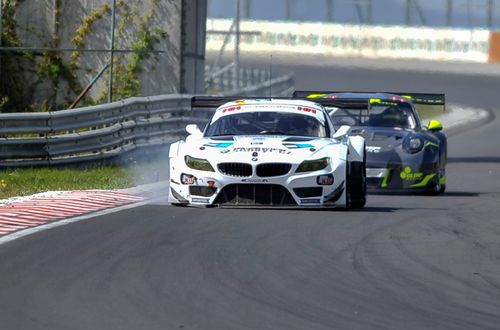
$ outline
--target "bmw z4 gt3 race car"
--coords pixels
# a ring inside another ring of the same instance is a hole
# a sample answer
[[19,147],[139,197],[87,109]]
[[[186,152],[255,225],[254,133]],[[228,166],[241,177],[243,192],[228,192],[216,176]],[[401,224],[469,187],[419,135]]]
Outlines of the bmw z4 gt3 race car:
[[[351,126],[350,136],[364,136],[366,143],[367,182],[369,191],[382,192],[386,191],[425,192],[433,194],[444,193],[446,185],[447,137],[442,131],[442,124],[436,120],[431,120],[427,127],[422,126],[416,107],[430,107],[444,111],[445,99],[443,94],[393,93],[328,92],[296,91],[293,97],[315,100],[319,98],[337,100],[346,104],[343,108],[333,107],[328,107],[334,127],[345,125]],[[349,102],[355,105],[360,101],[367,101],[368,108],[349,106]]]
[[170,190],[168,200],[174,205],[293,207],[324,207],[359,208],[364,206],[366,201],[365,150],[364,138],[360,136],[348,137],[349,127],[345,126],[335,129],[324,107],[318,103],[306,100],[280,99],[247,99],[216,97],[193,97],[192,102],[193,111],[203,111],[198,108],[216,109],[202,133],[195,124],[185,127],[189,134],[185,139],[172,144],[169,151],[170,169]]

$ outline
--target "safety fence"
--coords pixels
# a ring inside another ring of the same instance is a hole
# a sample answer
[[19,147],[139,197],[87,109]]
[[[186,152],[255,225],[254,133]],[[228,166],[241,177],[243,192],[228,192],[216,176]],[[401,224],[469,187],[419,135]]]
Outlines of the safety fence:
[[[240,42],[239,46],[242,53],[268,53],[285,52],[297,54],[319,54],[350,57],[385,58],[398,58],[432,60],[447,60],[477,62],[500,62],[500,33],[482,29],[435,28],[425,27],[379,26],[302,22],[276,22],[243,20],[240,24]],[[208,31],[229,31],[233,20],[226,19],[208,19],[207,24]],[[206,50],[217,51],[224,42],[225,35],[218,33],[207,33]],[[235,37],[232,33],[228,47],[233,47]]]
[[[191,95],[161,95],[150,97],[137,97],[107,104],[76,109],[41,113],[22,113],[0,114],[0,167],[52,166],[91,162],[111,161],[134,150],[150,147],[165,145],[185,136],[185,125],[194,123],[203,126],[208,120],[212,113],[202,110],[190,111]],[[247,87],[218,94],[225,95],[258,96],[268,95],[271,90],[273,96],[290,96],[293,88],[293,74],[284,74],[273,79],[262,81],[257,80],[251,85],[247,76],[241,84]]]

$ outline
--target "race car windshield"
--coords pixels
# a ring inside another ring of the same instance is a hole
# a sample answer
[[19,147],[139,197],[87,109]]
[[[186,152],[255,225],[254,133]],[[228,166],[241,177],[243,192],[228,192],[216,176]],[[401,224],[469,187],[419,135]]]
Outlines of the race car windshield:
[[417,120],[410,105],[409,104],[389,105],[380,105],[372,105],[369,110],[349,109],[332,109],[330,114],[334,127],[339,127],[343,125],[356,126],[387,127],[396,127],[406,129],[413,129],[417,128],[418,124]]
[[328,137],[328,132],[326,126],[313,116],[285,112],[264,111],[260,112],[250,112],[235,114],[224,116],[211,123],[208,127],[205,133],[205,137],[235,135],[286,135],[316,137]]

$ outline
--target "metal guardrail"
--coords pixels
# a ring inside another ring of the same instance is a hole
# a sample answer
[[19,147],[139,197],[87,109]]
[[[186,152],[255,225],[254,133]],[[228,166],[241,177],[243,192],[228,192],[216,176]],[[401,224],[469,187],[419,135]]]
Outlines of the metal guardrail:
[[[51,166],[75,164],[79,163],[108,161],[137,149],[168,144],[185,136],[185,125],[193,123],[203,127],[211,116],[211,112],[201,111],[192,112],[190,107],[191,95],[161,95],[150,97],[137,97],[107,104],[76,109],[42,113],[22,113],[0,114],[0,168],[11,167]],[[258,96],[269,95],[271,90],[273,96],[287,96],[292,94],[293,86],[293,74],[286,74],[269,81],[266,81],[237,90],[221,93],[225,95]]]

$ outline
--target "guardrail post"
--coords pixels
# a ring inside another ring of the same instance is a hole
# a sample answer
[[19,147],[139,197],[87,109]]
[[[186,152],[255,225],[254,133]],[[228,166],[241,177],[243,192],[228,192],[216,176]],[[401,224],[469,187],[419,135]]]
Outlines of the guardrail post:
[[108,101],[109,103],[113,102],[113,72],[114,50],[115,29],[116,7],[116,0],[113,0],[112,5],[111,31],[110,36],[111,34],[110,43],[110,50],[109,71],[108,93]]

